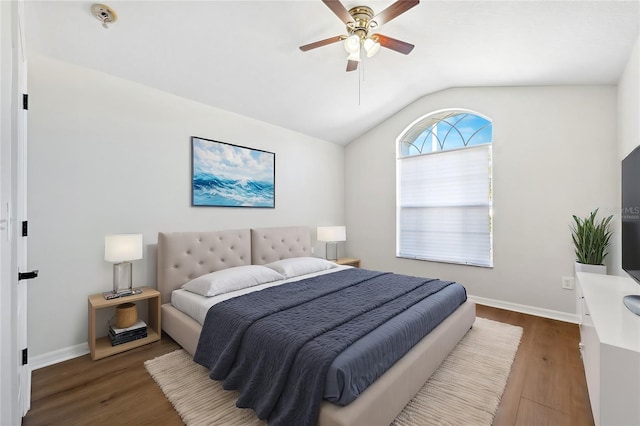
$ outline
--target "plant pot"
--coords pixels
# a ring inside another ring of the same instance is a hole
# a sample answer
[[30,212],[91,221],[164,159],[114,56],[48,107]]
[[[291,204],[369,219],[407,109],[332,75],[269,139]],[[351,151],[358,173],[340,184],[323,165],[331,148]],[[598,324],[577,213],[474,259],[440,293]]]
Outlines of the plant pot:
[[598,274],[606,275],[607,273],[607,269],[606,265],[598,265],[584,264],[577,262],[575,262],[575,272],[584,272]]

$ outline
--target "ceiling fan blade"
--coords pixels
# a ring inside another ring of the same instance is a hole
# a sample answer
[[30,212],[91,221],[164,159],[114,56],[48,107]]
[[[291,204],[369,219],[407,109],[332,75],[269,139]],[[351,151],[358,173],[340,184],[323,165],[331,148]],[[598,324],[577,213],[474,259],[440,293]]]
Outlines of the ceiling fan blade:
[[338,0],[322,0],[323,3],[333,11],[335,15],[336,15],[346,24],[353,21],[352,17],[342,3]]
[[377,39],[381,46],[398,52],[407,55],[412,51],[415,46],[409,43],[386,36],[379,34],[374,34],[371,38]]
[[337,36],[333,37],[318,41],[305,45],[299,47],[300,50],[304,52],[313,49],[344,40],[345,36]]
[[358,67],[359,61],[349,60],[348,59],[346,70],[348,72],[355,71]]
[[399,0],[394,3],[373,17],[371,21],[376,21],[379,27],[385,23],[390,21],[418,4],[419,4],[419,0]]

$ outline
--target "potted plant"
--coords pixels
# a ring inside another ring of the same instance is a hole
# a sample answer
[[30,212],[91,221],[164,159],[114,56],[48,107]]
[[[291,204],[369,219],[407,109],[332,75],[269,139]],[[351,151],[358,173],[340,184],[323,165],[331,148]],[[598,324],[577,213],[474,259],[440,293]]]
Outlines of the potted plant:
[[596,219],[598,209],[594,209],[586,218],[580,218],[573,214],[574,222],[571,227],[572,236],[576,257],[576,272],[586,272],[606,274],[606,265],[604,265],[604,260],[608,253],[607,251],[612,233],[610,228],[613,215],[598,221]]

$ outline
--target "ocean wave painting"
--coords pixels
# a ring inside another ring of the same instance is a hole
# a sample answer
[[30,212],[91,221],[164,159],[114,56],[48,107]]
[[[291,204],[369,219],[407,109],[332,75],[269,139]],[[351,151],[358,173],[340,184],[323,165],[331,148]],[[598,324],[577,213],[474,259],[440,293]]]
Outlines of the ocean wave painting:
[[200,138],[192,137],[192,206],[256,207],[275,208],[275,153],[268,152]]

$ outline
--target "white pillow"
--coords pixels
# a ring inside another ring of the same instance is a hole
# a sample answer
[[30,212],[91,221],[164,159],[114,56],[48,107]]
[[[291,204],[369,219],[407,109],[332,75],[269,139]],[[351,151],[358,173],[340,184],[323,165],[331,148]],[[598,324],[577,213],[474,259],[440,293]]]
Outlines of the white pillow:
[[284,279],[285,277],[274,270],[260,265],[246,265],[221,270],[200,276],[182,285],[182,288],[194,293],[209,297],[261,284]]
[[326,270],[337,267],[337,264],[324,259],[313,257],[296,257],[277,261],[264,265],[283,275],[287,278],[290,278],[302,275],[316,272]]

